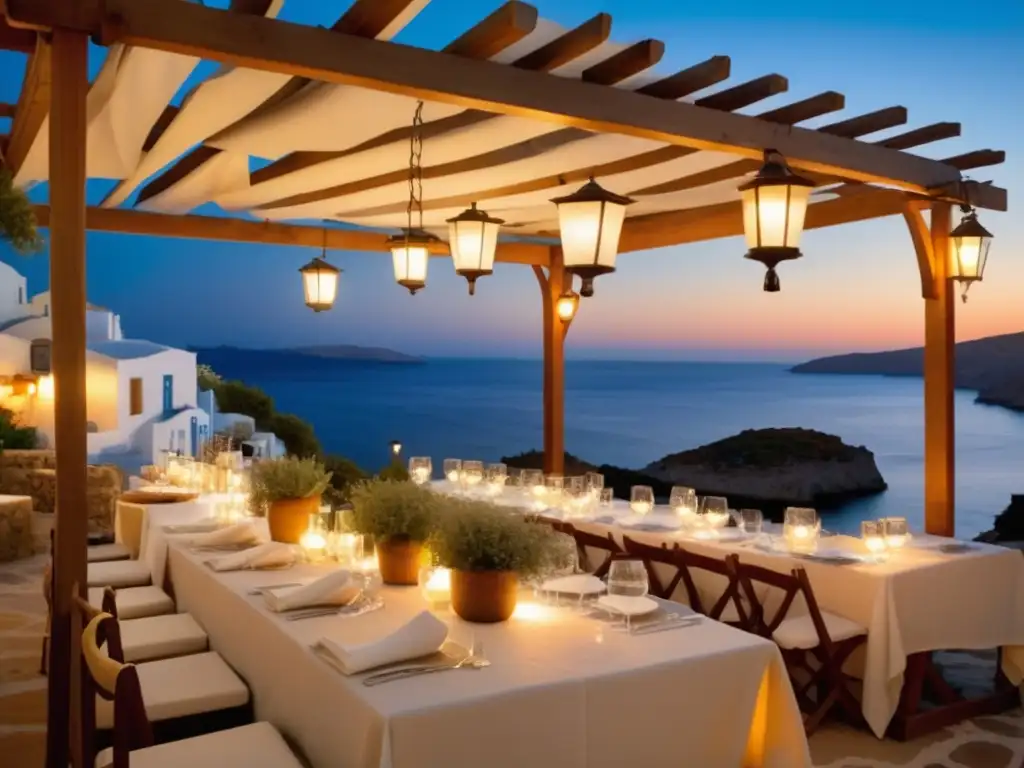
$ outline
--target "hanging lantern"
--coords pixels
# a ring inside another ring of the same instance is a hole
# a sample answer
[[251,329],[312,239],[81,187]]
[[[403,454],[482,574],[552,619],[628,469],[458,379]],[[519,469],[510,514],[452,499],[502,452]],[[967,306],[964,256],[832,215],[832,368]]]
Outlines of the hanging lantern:
[[500,227],[504,222],[500,219],[490,217],[484,212],[477,209],[477,203],[472,203],[471,207],[454,218],[446,220],[449,226],[449,245],[456,273],[468,279],[469,295],[475,295],[475,285],[477,278],[492,274]]
[[593,281],[595,277],[614,271],[620,235],[625,216],[626,206],[632,203],[632,199],[606,191],[592,178],[574,194],[552,200],[558,207],[560,233],[565,269],[582,277],[581,296],[588,297],[593,295]]
[[746,258],[761,262],[768,268],[764,283],[764,291],[776,292],[781,288],[775,268],[782,261],[800,258],[799,242],[803,230],[806,211],[811,191],[816,185],[814,181],[794,174],[776,150],[769,149],[764,151],[764,164],[756,176],[739,187],[742,200],[744,229],[748,248]]
[[560,320],[567,324],[572,321],[577,311],[580,299],[580,295],[570,289],[559,295],[556,304],[556,311]]
[[427,269],[431,245],[440,242],[438,237],[420,229],[405,229],[403,233],[389,238],[387,242],[392,254],[396,282],[409,290],[412,296],[426,285]]
[[982,280],[993,235],[981,225],[974,210],[966,206],[964,210],[965,215],[959,224],[950,232],[951,244],[950,277],[960,283],[962,291],[962,301],[967,302],[967,291],[973,282]]
[[338,281],[341,270],[328,263],[323,257],[317,257],[299,270],[302,275],[305,300],[306,305],[316,312],[320,312],[331,309],[336,298]]

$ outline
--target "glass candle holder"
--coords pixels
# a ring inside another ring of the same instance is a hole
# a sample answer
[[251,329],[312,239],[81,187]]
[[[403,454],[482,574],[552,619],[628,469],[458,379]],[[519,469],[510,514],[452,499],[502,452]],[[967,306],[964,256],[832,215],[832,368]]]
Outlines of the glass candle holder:
[[565,479],[563,475],[559,474],[547,474],[544,479],[545,485],[545,504],[546,508],[555,509],[560,509],[563,501]]
[[586,490],[586,484],[584,475],[565,478],[563,490],[563,502],[562,507],[565,514],[569,516],[578,516],[585,513],[589,496]]
[[790,551],[798,553],[809,553],[815,551],[820,531],[820,522],[814,509],[790,507],[785,510],[784,516],[783,537]]
[[468,460],[462,462],[462,481],[466,489],[472,489],[481,484],[485,479],[484,465],[482,461]]
[[494,497],[500,496],[505,491],[505,487],[508,477],[508,467],[503,463],[498,462],[489,464],[486,466],[486,482],[488,494]]
[[715,531],[719,530],[727,526],[729,519],[728,502],[725,497],[713,496],[700,497],[698,513],[702,518],[707,528]]
[[883,531],[886,545],[889,550],[898,550],[905,547],[909,538],[909,530],[906,518],[900,517],[889,517],[882,520]]
[[444,476],[445,480],[453,486],[458,486],[461,481],[462,460],[449,458],[444,460],[443,466]]
[[421,593],[432,611],[447,610],[451,602],[451,574],[449,568],[438,566],[426,565],[420,568],[418,582]]
[[609,487],[610,488],[602,488],[599,493],[598,502],[599,508],[607,510],[612,508],[614,501],[614,489]]
[[306,561],[313,563],[323,562],[327,555],[327,535],[322,524],[322,519],[319,513],[309,515],[309,523],[307,529],[300,537],[300,546]]
[[880,521],[863,521],[861,524],[861,531],[862,537],[865,547],[870,555],[875,559],[880,561],[885,559],[888,549],[884,532],[884,524]]
[[339,531],[334,534],[333,545],[333,555],[340,565],[353,567],[364,559],[364,540],[362,535],[345,531]]
[[654,506],[654,499],[653,488],[649,486],[640,485],[636,485],[631,487],[630,507],[634,514],[643,516],[651,512]]
[[432,477],[432,462],[430,457],[424,457],[411,457],[409,461],[409,469],[410,479],[416,484],[421,486],[429,483]]
[[588,472],[584,477],[586,490],[593,498],[596,503],[599,500],[601,491],[605,488],[605,479],[603,474],[595,472]]
[[544,474],[542,470],[532,469],[524,469],[522,473],[522,480],[523,492],[527,495],[531,507],[536,511],[543,511],[546,507],[545,501],[546,489]]
[[682,521],[685,525],[692,525],[697,512],[697,497],[694,489],[683,486],[673,486],[670,493],[670,507],[673,511]]

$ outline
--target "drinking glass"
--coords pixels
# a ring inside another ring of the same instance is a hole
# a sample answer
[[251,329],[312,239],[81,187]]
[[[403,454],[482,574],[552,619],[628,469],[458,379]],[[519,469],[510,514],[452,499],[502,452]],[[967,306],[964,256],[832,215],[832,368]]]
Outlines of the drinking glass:
[[512,467],[507,469],[507,485],[515,491],[521,490],[523,485],[523,470],[520,468]]
[[462,480],[464,485],[468,488],[473,488],[483,482],[485,475],[483,462],[474,460],[465,460],[462,464]]
[[586,491],[593,496],[595,501],[599,500],[600,493],[604,488],[605,479],[603,474],[595,472],[588,472],[585,476]]
[[[609,595],[616,595],[632,597],[642,597],[646,595],[649,588],[648,575],[643,562],[639,560],[616,560],[611,562],[607,580],[607,590]],[[630,615],[626,614],[625,622],[627,631],[632,623]]]
[[538,511],[542,511],[545,507],[544,501],[546,493],[546,488],[544,474],[542,470],[534,469],[524,469],[522,473],[522,481],[523,491],[532,502],[533,508]]
[[713,530],[721,529],[727,525],[729,520],[728,503],[726,497],[710,496],[705,496],[700,499],[699,513],[708,527]]
[[430,457],[411,457],[409,461],[409,471],[410,477],[414,483],[421,486],[430,482],[432,474],[432,461]]
[[758,509],[741,509],[738,513],[737,518],[738,526],[744,534],[757,536],[761,534],[763,526],[763,518],[762,511]]
[[784,513],[783,537],[786,543],[791,551],[802,553],[812,552],[816,549],[818,537],[820,533],[820,522],[814,509],[810,508],[788,507]]
[[670,506],[674,513],[686,524],[692,523],[697,510],[697,504],[695,490],[684,486],[673,486],[670,495]]
[[893,550],[902,549],[906,544],[909,537],[909,530],[906,518],[900,517],[889,517],[882,520],[885,542],[888,549]]
[[654,496],[652,487],[640,485],[636,485],[631,487],[630,507],[633,512],[638,515],[643,516],[651,512],[654,506]]
[[493,496],[499,496],[504,492],[506,482],[508,475],[508,470],[505,463],[495,463],[489,464],[486,471],[487,475],[488,492]]
[[548,474],[544,476],[545,490],[545,497],[546,507],[550,509],[560,509],[562,505],[564,488],[564,476],[560,474]]
[[586,489],[585,478],[582,476],[566,477],[563,488],[563,509],[566,514],[572,516],[577,516],[584,513],[588,496]]
[[863,521],[861,524],[861,531],[862,537],[865,547],[874,558],[879,561],[884,560],[888,549],[886,542],[885,529],[884,521]]
[[599,499],[598,503],[600,508],[605,509],[609,509],[613,506],[614,496],[614,489],[610,488],[601,488],[599,495]]
[[461,481],[462,460],[458,459],[448,458],[444,460],[443,468],[445,480],[453,486],[458,486]]

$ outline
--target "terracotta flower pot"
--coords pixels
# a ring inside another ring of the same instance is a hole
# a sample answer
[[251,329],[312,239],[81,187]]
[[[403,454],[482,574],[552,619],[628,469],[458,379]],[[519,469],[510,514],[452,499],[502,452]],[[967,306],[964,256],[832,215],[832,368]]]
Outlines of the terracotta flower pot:
[[278,542],[296,544],[300,542],[300,538],[307,528],[309,523],[309,516],[319,511],[321,500],[320,495],[301,499],[282,499],[270,503],[267,515],[269,529],[272,540]]
[[385,584],[402,586],[417,585],[421,558],[423,546],[421,542],[396,539],[376,543],[376,549],[378,557],[378,563],[382,579]]
[[451,576],[451,592],[452,608],[458,616],[467,621],[482,623],[493,623],[505,621],[510,618],[516,607],[518,588],[517,573],[510,571],[469,571],[453,570]]

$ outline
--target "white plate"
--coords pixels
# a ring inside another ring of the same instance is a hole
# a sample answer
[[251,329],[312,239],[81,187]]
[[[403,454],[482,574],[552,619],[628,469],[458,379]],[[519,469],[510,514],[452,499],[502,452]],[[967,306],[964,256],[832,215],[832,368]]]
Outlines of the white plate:
[[541,587],[541,591],[563,594],[571,594],[585,596],[603,594],[606,590],[606,585],[602,580],[590,574],[580,574],[551,579],[543,583]]
[[642,597],[618,595],[605,595],[597,599],[597,604],[601,607],[618,614],[632,617],[646,615],[659,609],[659,603],[648,597]]

